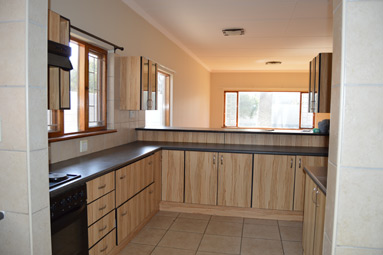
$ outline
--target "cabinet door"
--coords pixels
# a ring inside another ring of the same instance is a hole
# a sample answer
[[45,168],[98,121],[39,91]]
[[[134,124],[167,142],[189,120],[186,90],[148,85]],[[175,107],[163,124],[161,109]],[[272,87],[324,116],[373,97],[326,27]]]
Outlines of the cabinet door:
[[162,153],[162,200],[166,201],[179,202],[184,202],[184,151],[175,151],[163,150]]
[[219,153],[218,181],[218,205],[226,206],[249,207],[251,206],[251,188],[252,166],[252,154],[223,153]]
[[217,205],[217,167],[218,153],[208,152],[195,152],[185,151],[185,203],[191,203],[213,205]]
[[326,157],[304,156],[297,156],[296,159],[295,185],[294,196],[294,210],[297,211],[303,211],[304,203],[304,198],[305,178],[304,167],[311,166],[327,166],[328,158]]
[[268,155],[254,154],[253,195],[253,202],[252,207],[257,208],[283,210],[293,210],[293,204],[294,177],[295,167],[295,156]]
[[162,193],[161,185],[162,179],[161,168],[162,170],[161,163],[161,151],[154,153],[153,163],[154,162],[153,168],[154,170],[154,210],[158,211],[159,209],[159,204],[161,201],[161,191]]
[[316,211],[315,222],[314,246],[314,255],[322,255],[323,240],[324,230],[325,208],[326,204],[326,197],[322,191],[318,190],[317,195]]
[[306,180],[305,193],[306,195],[304,199],[304,210],[303,233],[302,242],[304,253],[306,255],[312,255],[313,253],[314,242],[315,220],[315,212],[316,208],[315,204],[316,196],[315,191],[316,185],[307,174],[305,178]]
[[150,86],[149,79],[150,65],[149,60],[143,57],[141,57],[141,110],[148,110],[149,89],[149,84]]
[[140,72],[141,57],[130,56],[128,57],[121,57],[120,60],[120,109],[125,110],[140,110],[140,83],[141,79]]

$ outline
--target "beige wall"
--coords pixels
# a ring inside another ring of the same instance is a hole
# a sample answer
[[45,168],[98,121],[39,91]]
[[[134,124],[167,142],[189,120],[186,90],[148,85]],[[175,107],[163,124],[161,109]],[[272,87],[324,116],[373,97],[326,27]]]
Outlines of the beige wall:
[[224,91],[231,90],[240,90],[263,91],[308,91],[309,72],[292,73],[256,72],[249,73],[247,72],[234,72],[232,73],[211,73],[210,104],[210,128],[219,128],[223,126],[224,103]]

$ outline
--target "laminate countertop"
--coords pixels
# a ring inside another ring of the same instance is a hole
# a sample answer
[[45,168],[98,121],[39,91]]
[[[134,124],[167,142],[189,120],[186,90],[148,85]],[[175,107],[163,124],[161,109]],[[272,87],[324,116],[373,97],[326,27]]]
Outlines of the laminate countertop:
[[310,177],[314,182],[321,190],[326,196],[327,186],[327,167],[319,167],[307,166],[309,167],[304,167],[304,170]]
[[270,146],[248,145],[213,144],[191,143],[148,142],[142,142],[138,141],[132,143],[97,152],[79,157],[56,163],[50,165],[50,172],[53,173],[79,174],[81,177],[72,181],[51,189],[50,190],[50,197],[55,196],[60,194],[73,187],[81,185],[88,181],[112,171],[116,170],[141,159],[150,155],[162,149],[170,150],[204,151],[215,152],[240,153],[286,155],[319,156],[328,156],[328,147],[309,147],[287,146]]

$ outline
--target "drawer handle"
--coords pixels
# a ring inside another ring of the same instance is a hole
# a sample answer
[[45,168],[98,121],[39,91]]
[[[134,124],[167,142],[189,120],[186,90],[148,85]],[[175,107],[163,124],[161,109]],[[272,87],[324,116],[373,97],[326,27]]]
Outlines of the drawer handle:
[[301,165],[302,161],[300,157],[299,162],[299,168],[301,168]]
[[[313,190],[311,195],[312,195],[311,199],[312,197],[312,201],[316,206],[317,203],[316,199],[317,200],[316,194],[317,195],[318,194],[317,190],[316,186]],[[314,197],[315,194],[315,199]]]
[[127,211],[125,212],[124,212],[120,215],[123,216],[127,215]]
[[221,155],[221,165],[223,165],[223,155]]
[[125,178],[127,176],[125,175],[124,175],[120,177],[121,180]]
[[291,164],[290,168],[293,168],[293,159],[291,157]]
[[213,165],[215,165],[216,161],[216,155],[214,153],[213,158]]
[[104,231],[107,227],[107,226],[106,224],[103,228],[99,229],[99,233],[100,232]]
[[105,209],[106,209],[107,205],[106,204],[98,209],[100,210],[98,211],[101,211]]
[[98,187],[99,190],[105,188],[106,186],[106,184],[103,185]]
[[100,250],[101,253],[106,251],[108,247],[108,245],[106,245],[106,247]]

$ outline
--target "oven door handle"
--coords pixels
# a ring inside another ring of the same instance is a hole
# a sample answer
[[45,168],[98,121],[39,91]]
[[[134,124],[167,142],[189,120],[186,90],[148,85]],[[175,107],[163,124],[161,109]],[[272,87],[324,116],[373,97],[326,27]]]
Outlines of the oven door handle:
[[79,217],[85,210],[85,219],[87,219],[86,214],[87,216],[87,207],[86,203],[76,209],[75,210],[63,215],[56,219],[52,221],[51,222],[51,229],[52,235],[79,219]]

